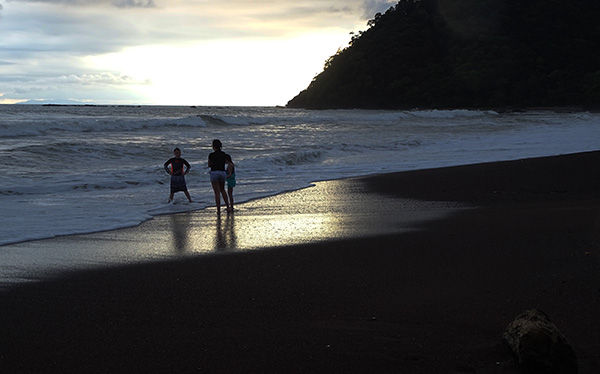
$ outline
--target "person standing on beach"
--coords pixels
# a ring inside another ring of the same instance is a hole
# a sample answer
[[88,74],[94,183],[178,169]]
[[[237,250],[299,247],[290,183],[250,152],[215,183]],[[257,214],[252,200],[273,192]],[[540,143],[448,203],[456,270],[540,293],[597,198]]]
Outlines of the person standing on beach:
[[181,151],[179,148],[175,148],[173,152],[174,153],[174,157],[166,161],[164,165],[164,169],[171,175],[170,190],[169,203],[173,202],[174,195],[176,192],[183,191],[190,203],[192,200],[188,191],[185,180],[185,176],[189,171],[191,167],[189,163],[185,159],[181,158]]
[[226,178],[229,201],[231,211],[233,211],[234,200],[233,195],[233,189],[236,185],[236,181],[235,166],[230,155],[226,154],[227,176]]
[[225,182],[227,175],[225,167],[226,163],[226,155],[222,150],[222,144],[220,140],[214,139],[212,143],[213,152],[208,155],[208,165],[210,168],[210,179],[215,196],[215,201],[217,209],[217,213],[220,213],[221,201],[221,196],[222,196],[228,211],[232,211],[230,206],[227,193],[225,189]]

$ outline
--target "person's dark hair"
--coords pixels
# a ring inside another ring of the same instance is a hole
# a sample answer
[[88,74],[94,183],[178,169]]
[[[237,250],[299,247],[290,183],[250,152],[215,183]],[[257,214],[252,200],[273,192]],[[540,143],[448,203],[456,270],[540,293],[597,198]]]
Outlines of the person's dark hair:
[[222,144],[220,140],[218,139],[214,139],[212,143],[212,146],[220,150],[222,148]]
[[181,151],[180,148],[178,148],[178,147],[174,149],[173,152],[177,151]]
[[230,155],[229,154],[225,154],[225,157],[226,161],[231,162],[232,162],[232,159]]

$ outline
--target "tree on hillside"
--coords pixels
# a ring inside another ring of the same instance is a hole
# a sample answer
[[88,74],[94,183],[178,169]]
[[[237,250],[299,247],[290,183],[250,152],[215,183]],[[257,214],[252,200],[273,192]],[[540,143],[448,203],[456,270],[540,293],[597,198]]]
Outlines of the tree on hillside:
[[353,35],[348,47],[339,51],[326,62],[323,72],[316,76],[307,88],[289,102],[288,107],[321,108],[383,108],[394,109],[419,108],[570,106],[587,106],[596,107],[600,105],[600,22],[600,2],[596,0],[450,0],[402,0],[383,14],[377,14],[367,23],[368,29]]

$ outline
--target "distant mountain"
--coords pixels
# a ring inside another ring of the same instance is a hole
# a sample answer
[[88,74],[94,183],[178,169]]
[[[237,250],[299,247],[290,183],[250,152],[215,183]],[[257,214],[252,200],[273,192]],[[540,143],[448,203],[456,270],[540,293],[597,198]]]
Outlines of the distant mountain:
[[368,29],[353,36],[350,45],[327,60],[323,72],[316,76],[307,88],[287,103],[287,107],[323,109],[328,108],[369,108],[392,109],[431,108],[490,108],[577,107],[600,108],[600,0],[402,0],[383,14],[378,14],[368,22]]
[[52,100],[46,99],[34,99],[21,102],[17,104],[45,105],[93,105],[93,103],[80,101],[72,99],[50,99]]

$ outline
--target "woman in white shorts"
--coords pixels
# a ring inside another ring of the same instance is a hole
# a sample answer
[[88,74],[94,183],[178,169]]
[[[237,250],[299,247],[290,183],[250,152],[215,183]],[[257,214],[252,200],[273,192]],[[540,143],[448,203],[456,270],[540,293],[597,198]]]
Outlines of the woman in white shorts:
[[208,155],[208,165],[210,168],[210,179],[215,195],[215,201],[218,213],[220,213],[221,197],[222,195],[228,212],[232,210],[225,188],[225,181],[227,176],[226,167],[226,154],[221,149],[223,144],[216,138],[212,143],[213,152]]

